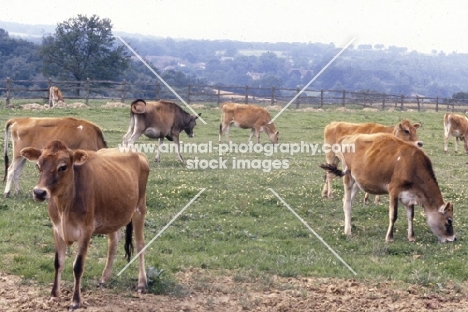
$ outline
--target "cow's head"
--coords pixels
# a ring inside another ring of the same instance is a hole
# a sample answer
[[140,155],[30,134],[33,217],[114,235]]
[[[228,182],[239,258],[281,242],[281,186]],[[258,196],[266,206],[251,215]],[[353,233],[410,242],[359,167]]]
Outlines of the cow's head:
[[453,228],[453,204],[449,202],[440,206],[438,210],[429,211],[428,212],[426,208],[426,220],[432,232],[438,237],[439,241],[443,243],[455,241],[456,239]]
[[190,117],[189,121],[186,125],[186,126],[183,130],[186,132],[189,137],[194,137],[194,133],[193,130],[196,125],[196,118],[197,120],[200,115],[201,117],[201,113],[197,115],[190,115]]
[[269,138],[270,140],[273,144],[277,144],[279,141],[279,132],[277,131],[273,131],[275,132],[268,133]]
[[395,128],[393,134],[397,137],[405,141],[409,141],[416,142],[416,143],[418,147],[422,147],[423,146],[423,142],[418,140],[417,131],[417,130],[421,125],[418,123],[413,124],[408,120],[402,120]]
[[88,157],[87,151],[79,150],[73,151],[66,146],[63,142],[55,140],[48,143],[46,147],[42,150],[30,147],[24,148],[20,152],[22,156],[31,161],[35,161],[40,174],[38,183],[33,190],[33,198],[40,202],[63,193],[67,191],[67,187],[72,187],[73,183],[73,167],[82,165],[87,161]]

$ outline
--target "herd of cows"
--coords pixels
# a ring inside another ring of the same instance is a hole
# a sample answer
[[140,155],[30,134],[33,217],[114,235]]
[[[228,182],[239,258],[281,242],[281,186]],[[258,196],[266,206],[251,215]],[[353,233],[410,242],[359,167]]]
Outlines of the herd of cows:
[[[67,118],[11,118],[5,125],[5,198],[10,196],[13,183],[15,195],[19,190],[19,177],[26,160],[35,162],[39,172],[39,180],[32,193],[35,201],[48,201],[48,212],[53,225],[55,249],[55,276],[51,294],[52,298],[58,298],[60,294],[60,280],[64,265],[66,246],[78,242],[78,250],[73,269],[75,280],[71,309],[82,306],[80,283],[89,244],[93,234],[107,234],[109,238],[107,261],[100,282],[105,283],[110,277],[119,238],[120,229],[125,226],[125,256],[130,260],[133,250],[132,235],[135,234],[136,248],[139,254],[138,291],[145,292],[147,285],[143,250],[144,246],[144,220],[146,212],[146,188],[150,168],[146,154],[108,148],[102,130],[96,125],[83,119]],[[418,141],[417,130],[421,126],[405,120],[394,126],[386,126],[374,123],[358,124],[343,122],[332,122],[324,128],[324,144],[354,144],[354,151],[342,151],[330,150],[326,155],[326,162],[320,166],[326,171],[326,180],[321,196],[333,198],[332,181],[335,176],[342,177],[345,188],[343,203],[345,218],[344,234],[351,235],[351,203],[360,189],[374,195],[389,194],[389,225],[385,241],[393,241],[394,224],[397,217],[397,206],[400,201],[406,208],[408,224],[408,241],[414,241],[413,221],[415,205],[421,205],[425,211],[427,223],[440,242],[448,242],[456,240],[453,228],[453,204],[444,201],[434,173],[431,161],[422,148],[422,142]],[[162,145],[164,138],[179,144],[179,133],[184,132],[191,138],[198,116],[187,113],[175,103],[167,101],[149,102],[137,98],[131,105],[131,116],[128,131],[123,138],[123,144],[134,144],[142,134],[150,138],[157,138]],[[251,130],[249,140],[256,134],[258,144],[261,131],[265,132],[273,144],[278,143],[278,133],[267,110],[259,106],[229,103],[225,103],[221,108],[221,120],[219,128],[219,141],[224,132],[229,141],[229,129],[231,125]],[[450,135],[456,138],[456,151],[459,138],[463,139],[468,136],[468,118],[449,113],[444,116],[445,152]],[[8,155],[8,142],[11,137],[13,157],[10,165]],[[468,154],[468,140],[464,140],[465,149]],[[184,161],[179,151],[178,160]],[[159,151],[155,160],[160,161]],[[340,161],[342,169],[337,168]]]

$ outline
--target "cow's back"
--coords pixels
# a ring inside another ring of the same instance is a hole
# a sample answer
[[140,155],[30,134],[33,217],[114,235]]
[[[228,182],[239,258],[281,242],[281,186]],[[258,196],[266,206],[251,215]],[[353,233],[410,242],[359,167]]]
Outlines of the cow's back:
[[39,118],[27,117],[25,118],[15,118],[11,120],[11,137],[14,142],[15,150],[19,152],[20,148],[27,147],[43,148],[50,140],[61,140],[72,149],[98,150],[107,146],[101,129],[96,125],[86,120],[71,118]]
[[361,124],[345,122],[331,122],[325,127],[324,132],[324,137],[325,143],[333,144],[339,141],[342,137],[347,135],[362,134],[385,133],[390,133],[394,130],[394,126],[385,126],[380,124],[372,123],[367,123]]

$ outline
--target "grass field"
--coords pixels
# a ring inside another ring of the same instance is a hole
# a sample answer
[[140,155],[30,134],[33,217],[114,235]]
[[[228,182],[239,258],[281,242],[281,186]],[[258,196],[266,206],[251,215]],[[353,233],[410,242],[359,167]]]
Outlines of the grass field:
[[[337,178],[334,184],[335,200],[323,199],[320,194],[323,183],[323,171],[318,167],[324,160],[323,154],[299,153],[294,155],[278,152],[269,157],[253,153],[231,153],[223,156],[227,161],[227,169],[188,169],[188,161],[219,159],[218,152],[206,153],[184,153],[186,164],[178,163],[175,154],[162,153],[160,163],[154,163],[155,154],[147,154],[152,164],[147,191],[147,213],[145,236],[147,243],[202,189],[207,188],[201,195],[146,251],[147,266],[152,272],[164,270],[163,274],[152,282],[150,291],[157,293],[176,292],[178,288],[173,276],[175,272],[195,267],[237,274],[238,278],[260,278],[266,280],[272,275],[352,278],[377,281],[392,280],[439,288],[450,280],[460,285],[468,279],[468,248],[466,244],[468,215],[467,191],[465,185],[467,180],[468,158],[464,153],[454,154],[452,140],[447,155],[443,151],[443,113],[341,111],[307,112],[288,109],[274,122],[280,133],[280,143],[323,143],[323,127],[332,120],[394,124],[405,118],[423,125],[419,132],[419,138],[425,142],[424,149],[432,160],[441,190],[445,199],[454,203],[454,227],[458,241],[441,245],[426,225],[423,210],[419,206],[415,208],[415,243],[408,243],[406,236],[407,225],[404,210],[400,205],[400,217],[396,224],[395,243],[387,244],[385,238],[388,222],[388,199],[382,195],[382,204],[363,205],[363,193],[359,194],[352,213],[353,237],[346,237],[343,233],[344,219],[342,205],[343,186]],[[38,175],[33,164],[28,163],[21,176],[21,193],[8,199],[0,198],[0,271],[22,276],[24,281],[47,285],[53,281],[53,262],[54,250],[51,224],[47,215],[45,203],[34,203],[30,191],[37,181]],[[128,128],[129,109],[103,109],[96,106],[90,109],[37,111],[5,110],[0,114],[0,124],[2,128],[8,118],[16,116],[72,116],[90,120],[102,127],[109,147],[117,147]],[[107,238],[103,236],[95,236],[92,241],[83,279],[83,287],[94,287],[100,276],[105,263]],[[217,147],[219,116],[218,108],[197,109],[208,124],[198,123],[192,140],[183,133],[183,143],[211,143]],[[123,246],[121,241],[111,284],[118,292],[135,286],[138,268],[136,261],[120,277],[116,274],[125,266]],[[287,167],[266,172],[261,169],[232,169],[233,158],[255,160],[278,160]],[[292,209],[312,228],[357,272],[355,276],[293,215],[269,189],[276,191]],[[72,265],[76,250],[70,247],[63,277],[65,284],[73,281]],[[247,143],[248,131],[231,128],[231,139],[236,143]],[[158,143],[142,136],[138,143]],[[262,133],[262,142],[266,143],[267,137]]]

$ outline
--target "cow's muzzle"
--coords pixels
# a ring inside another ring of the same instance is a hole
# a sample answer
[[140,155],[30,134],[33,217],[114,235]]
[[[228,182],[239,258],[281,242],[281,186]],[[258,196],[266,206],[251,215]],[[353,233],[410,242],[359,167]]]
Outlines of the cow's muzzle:
[[423,142],[421,141],[417,141],[416,143],[418,147],[423,147]]
[[33,197],[35,201],[41,202],[49,198],[49,193],[46,189],[42,188],[35,187],[33,190]]

